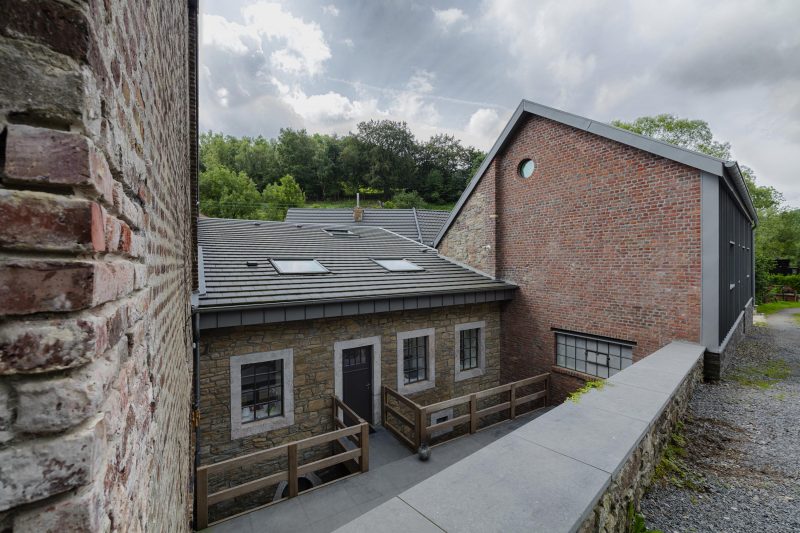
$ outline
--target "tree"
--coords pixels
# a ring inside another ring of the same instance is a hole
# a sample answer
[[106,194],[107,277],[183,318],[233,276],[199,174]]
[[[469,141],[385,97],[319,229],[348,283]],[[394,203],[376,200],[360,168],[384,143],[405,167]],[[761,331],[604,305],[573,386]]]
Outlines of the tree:
[[305,192],[306,190],[311,198],[321,198],[321,188],[317,185],[315,156],[317,151],[317,147],[312,137],[308,135],[305,129],[297,130],[287,128],[281,129],[277,142],[277,149],[278,161],[282,175],[291,175]]
[[258,219],[263,218],[262,207],[262,199],[253,181],[243,172],[235,172],[219,164],[215,164],[206,170],[200,173],[199,181],[200,203],[200,212],[205,215],[214,217],[229,218]]
[[383,191],[384,198],[390,198],[391,190],[401,185],[406,186],[413,185],[415,174],[415,154],[417,146],[415,138],[405,122],[397,122],[389,120],[371,121],[358,123],[356,136],[366,152],[366,180],[368,185]]
[[664,141],[674,145],[697,151],[716,157],[727,160],[731,159],[730,143],[715,140],[707,122],[701,120],[685,119],[669,114],[662,114],[655,116],[646,116],[637,118],[633,122],[613,121],[611,125],[643,135]]
[[415,191],[400,191],[395,193],[391,201],[391,206],[395,208],[402,208],[406,209],[413,208],[420,208],[424,207],[424,199]]
[[305,203],[306,197],[299,185],[291,175],[285,175],[278,182],[266,186],[262,194],[265,205],[264,212],[264,218],[271,220],[283,221],[289,207],[302,207]]

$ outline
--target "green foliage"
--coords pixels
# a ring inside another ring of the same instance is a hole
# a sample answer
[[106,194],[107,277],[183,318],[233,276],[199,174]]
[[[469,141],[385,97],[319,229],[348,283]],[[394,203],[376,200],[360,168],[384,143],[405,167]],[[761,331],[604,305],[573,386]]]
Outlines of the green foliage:
[[791,368],[788,363],[782,360],[775,360],[757,365],[753,365],[738,369],[731,375],[731,379],[744,386],[764,389],[768,389],[791,375]]
[[633,502],[631,501],[628,506],[627,520],[628,526],[627,530],[631,533],[663,533],[663,531],[655,529],[653,530],[647,528],[644,516],[640,513],[636,512]]
[[662,115],[640,117],[631,122],[613,121],[611,125],[643,135],[661,140],[677,146],[683,147],[727,160],[731,158],[731,148],[730,143],[715,140],[708,123],[704,121],[680,118],[670,114],[660,114]]
[[450,204],[456,201],[485,156],[483,152],[463,145],[451,135],[435,135],[425,142],[418,142],[405,123],[385,120],[361,122],[355,132],[343,137],[334,135],[310,134],[304,130],[282,129],[277,139],[234,137],[212,132],[203,133],[200,138],[200,171],[204,172],[215,167],[224,167],[236,173],[242,172],[252,179],[259,191],[265,190],[267,186],[278,182],[281,176],[291,175],[311,200],[336,201],[346,196],[351,202],[358,192],[386,200],[400,190],[416,191],[427,204]]
[[262,207],[262,198],[253,181],[243,172],[235,172],[215,162],[213,165],[200,173],[199,180],[200,202],[200,212],[205,215],[214,217],[229,218],[258,219],[263,218]]
[[670,438],[659,461],[654,470],[654,480],[670,484],[676,487],[697,491],[704,490],[702,477],[690,469],[685,460],[688,454],[686,447],[687,441],[684,432],[684,424],[679,421],[676,425],[675,431],[671,433]]
[[771,302],[759,304],[757,307],[757,312],[762,314],[769,315],[777,312],[783,309],[796,308],[800,308],[800,302],[784,301],[777,301],[775,302]]
[[787,275],[779,274],[775,274],[770,276],[770,280],[771,284],[780,288],[786,286],[790,287],[796,291],[800,292],[800,274],[793,274]]
[[391,202],[393,208],[422,208],[425,203],[422,197],[415,191],[403,191],[396,192]]
[[606,386],[607,382],[603,380],[587,381],[584,386],[577,390],[571,393],[567,398],[574,403],[578,403],[581,396],[589,391],[594,389],[601,390]]
[[285,175],[280,179],[279,183],[274,183],[266,186],[263,191],[263,200],[265,204],[264,211],[264,218],[277,221],[283,221],[288,207],[302,207],[305,203],[305,194],[299,185],[291,175]]

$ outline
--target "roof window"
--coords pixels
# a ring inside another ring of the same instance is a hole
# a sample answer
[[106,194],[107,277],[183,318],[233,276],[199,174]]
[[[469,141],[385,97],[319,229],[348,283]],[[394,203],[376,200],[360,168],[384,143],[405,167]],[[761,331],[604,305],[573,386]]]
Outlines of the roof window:
[[385,258],[383,259],[373,259],[374,262],[385,269],[392,272],[398,272],[421,271],[425,269],[408,260],[404,259]]
[[329,273],[329,270],[316,260],[314,259],[270,259],[271,262],[279,274],[318,274]]
[[351,231],[345,228],[324,228],[325,232],[332,236],[345,237],[359,237]]

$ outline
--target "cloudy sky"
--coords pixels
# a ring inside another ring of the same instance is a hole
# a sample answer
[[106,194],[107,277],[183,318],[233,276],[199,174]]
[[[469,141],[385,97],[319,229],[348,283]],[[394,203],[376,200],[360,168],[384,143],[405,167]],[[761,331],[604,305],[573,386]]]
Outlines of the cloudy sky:
[[754,169],[761,183],[778,187],[793,206],[800,206],[800,175],[796,159],[800,146],[800,1],[680,0],[497,0],[416,2],[412,0],[297,0],[289,1],[239,0],[201,0],[200,103],[201,128],[236,135],[276,136],[281,127],[305,128],[311,132],[348,133],[360,120],[387,118],[406,121],[420,139],[444,131],[484,150],[488,149],[522,98],[604,121],[665,113],[706,120],[718,138],[732,143],[736,159]]

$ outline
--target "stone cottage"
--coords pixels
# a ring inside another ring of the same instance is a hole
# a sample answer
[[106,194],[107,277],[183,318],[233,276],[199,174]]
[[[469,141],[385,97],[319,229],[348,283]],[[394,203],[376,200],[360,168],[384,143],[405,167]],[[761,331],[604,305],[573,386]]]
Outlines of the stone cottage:
[[333,430],[332,394],[339,397],[369,424],[381,423],[381,385],[386,385],[423,405],[496,386],[500,379],[500,305],[511,298],[517,287],[470,270],[440,256],[433,248],[380,228],[212,219],[199,220],[200,267],[200,463],[210,464]]
[[705,371],[709,377],[718,376],[726,354],[752,320],[754,284],[753,269],[753,230],[758,220],[738,165],[538,104],[523,100],[451,213],[434,243],[441,254],[519,287],[515,298],[501,307],[501,372],[504,382],[543,371],[552,372],[556,399],[580,386],[585,380],[608,376],[676,339],[698,342],[707,347]]

